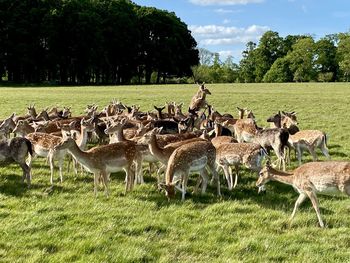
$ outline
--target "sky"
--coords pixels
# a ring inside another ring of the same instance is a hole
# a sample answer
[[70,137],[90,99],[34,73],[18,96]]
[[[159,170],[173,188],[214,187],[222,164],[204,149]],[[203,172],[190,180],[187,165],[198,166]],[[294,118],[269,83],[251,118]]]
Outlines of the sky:
[[175,13],[182,21],[186,23],[199,48],[204,48],[212,52],[216,52],[220,54],[220,59],[225,60],[228,55],[232,56],[234,61],[237,62],[241,59],[241,53],[245,49],[247,41],[252,41],[258,44],[260,38],[267,30],[277,31],[282,38],[288,35],[307,34],[312,35],[316,41],[328,34],[343,32],[349,32],[350,26],[350,0],[133,0],[134,3],[143,6],[149,6]]

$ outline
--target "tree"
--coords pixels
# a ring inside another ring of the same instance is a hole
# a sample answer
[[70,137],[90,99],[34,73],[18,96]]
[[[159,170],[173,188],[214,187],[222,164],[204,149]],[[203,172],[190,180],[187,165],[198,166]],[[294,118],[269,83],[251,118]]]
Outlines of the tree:
[[283,57],[284,58],[278,58],[273,64],[269,70],[265,75],[263,79],[264,82],[289,82],[293,80],[293,76],[291,71],[289,67],[290,67],[290,64],[287,58]]
[[243,57],[240,62],[240,71],[239,76],[240,74],[240,80],[246,83],[253,82],[255,81],[255,68],[256,64],[255,55],[256,43],[255,43],[251,41],[246,44],[246,50],[242,52],[242,57]]
[[313,66],[315,45],[314,40],[310,37],[304,38],[298,40],[292,47],[292,51],[288,54],[286,58],[287,58],[290,64],[290,68],[293,74],[293,80],[299,82],[309,81],[314,79],[315,75],[315,71]]
[[206,66],[212,65],[215,53],[212,52],[208,50],[203,48],[199,48],[198,50],[199,54],[199,61],[200,65],[208,65]]
[[330,81],[335,80],[338,69],[338,67],[336,59],[336,48],[334,44],[331,40],[326,38],[321,39],[315,43],[315,56],[314,67],[318,76],[318,80],[321,81]]
[[343,80],[348,81],[350,72],[350,33],[340,33],[342,34],[338,34],[338,39],[339,39],[336,57],[339,64],[340,73],[343,77]]
[[261,82],[265,74],[270,68],[276,59],[283,56],[283,38],[279,37],[278,32],[268,31],[264,33],[259,42],[259,44],[254,53],[255,55],[255,63],[256,61],[255,70],[255,82]]

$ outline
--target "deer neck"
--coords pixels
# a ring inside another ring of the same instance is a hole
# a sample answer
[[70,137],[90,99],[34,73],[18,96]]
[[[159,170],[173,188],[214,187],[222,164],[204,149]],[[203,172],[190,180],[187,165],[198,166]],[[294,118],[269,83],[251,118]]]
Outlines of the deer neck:
[[159,146],[156,140],[156,135],[152,135],[152,137],[148,145],[149,145],[149,149],[152,155],[153,155],[162,162],[164,162],[164,150],[161,148]]
[[81,150],[77,144],[78,143],[73,143],[71,147],[68,148],[68,150],[79,163],[83,164],[83,165],[87,163],[88,158],[89,154],[88,153]]
[[86,128],[87,127],[81,126],[81,133],[78,139],[76,140],[77,146],[81,149],[85,148],[85,147],[87,143],[88,136],[88,132]]
[[275,170],[271,173],[273,174],[272,179],[272,180],[280,182],[285,184],[292,185],[294,184],[294,178],[295,178],[294,174],[290,173],[288,173],[280,171]]

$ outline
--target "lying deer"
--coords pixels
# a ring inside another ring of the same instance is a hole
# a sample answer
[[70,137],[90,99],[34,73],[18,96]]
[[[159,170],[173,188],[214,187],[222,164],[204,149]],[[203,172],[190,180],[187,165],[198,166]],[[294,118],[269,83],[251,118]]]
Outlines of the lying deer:
[[290,219],[293,219],[299,206],[304,202],[307,197],[311,200],[313,206],[316,212],[320,227],[325,227],[321,217],[316,193],[325,194],[340,194],[342,193],[350,196],[350,162],[340,161],[327,161],[325,162],[312,162],[304,164],[290,173],[279,171],[271,167],[269,163],[260,171],[259,178],[256,184],[259,188],[270,180],[276,181],[293,186],[299,194],[299,196],[296,202]]

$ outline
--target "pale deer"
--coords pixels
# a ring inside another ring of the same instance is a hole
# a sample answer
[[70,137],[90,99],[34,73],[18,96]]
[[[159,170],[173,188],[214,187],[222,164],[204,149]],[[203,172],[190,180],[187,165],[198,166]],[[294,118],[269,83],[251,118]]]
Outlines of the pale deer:
[[294,134],[289,136],[289,143],[296,149],[299,165],[301,165],[303,152],[304,149],[307,149],[310,153],[312,155],[313,161],[317,161],[316,148],[317,148],[321,149],[322,153],[326,156],[326,158],[330,159],[329,151],[327,147],[327,136],[324,132],[317,130],[301,130]]
[[[113,122],[108,124],[106,130],[105,128],[105,133],[109,135],[110,135],[110,140],[109,144],[118,142],[131,141],[126,138],[125,139],[124,126],[126,123],[127,119],[125,118],[118,122]],[[139,153],[141,157],[141,162],[145,161],[145,162],[149,163],[150,167],[150,174],[152,169],[151,170],[152,165],[156,163],[158,161],[151,153],[146,145],[140,145],[136,146]],[[135,184],[139,183],[142,184],[144,183],[143,175],[143,171],[141,167],[138,172],[135,176]],[[139,130],[133,129],[135,133],[133,134],[139,136],[144,134],[145,133],[144,129],[148,129],[148,127],[145,128],[142,124],[142,126],[139,126]],[[132,141],[136,141],[140,138],[135,138],[135,135]]]
[[0,129],[4,131],[4,134],[6,138],[10,138],[10,133],[13,132],[14,129],[16,125],[13,119],[15,117],[15,113],[9,116],[9,117],[2,121],[0,125]]
[[293,187],[300,194],[296,202],[290,219],[293,219],[299,206],[300,206],[307,197],[311,200],[313,207],[316,212],[320,227],[324,227],[324,223],[322,220],[318,204],[317,193],[324,194],[345,194],[350,196],[350,162],[340,161],[328,161],[324,162],[312,162],[304,164],[299,167],[292,172],[288,173],[276,170],[267,163],[265,167],[260,172],[259,178],[256,184],[259,188],[270,180],[279,182],[293,186]]
[[61,184],[63,181],[63,171],[62,171],[64,159],[66,152],[65,150],[58,151],[54,151],[54,147],[59,144],[63,139],[60,137],[45,133],[37,132],[27,134],[26,138],[32,143],[33,147],[33,154],[29,161],[29,166],[31,166],[32,160],[38,156],[41,157],[48,158],[50,166],[51,177],[50,178],[50,183],[53,184],[54,164],[54,159],[58,160],[59,173]]
[[[207,166],[212,174],[217,180],[217,194],[221,196],[220,189],[220,181],[215,168],[215,159],[216,151],[214,146],[210,142],[202,141],[197,141],[182,145],[172,153],[169,159],[166,171],[166,180],[165,185],[162,185],[166,192],[166,196],[169,198],[173,198],[175,194],[175,187],[182,192],[182,201],[184,201],[186,192],[187,184],[190,172],[199,172],[202,180],[202,193],[204,193],[206,189],[208,181],[208,175],[206,169]],[[177,187],[177,182],[181,182],[182,188]]]
[[72,138],[67,138],[54,147],[56,151],[64,150],[68,150],[79,163],[88,171],[94,174],[94,193],[97,197],[97,189],[100,177],[102,180],[106,195],[109,196],[108,182],[110,173],[117,172],[123,170],[126,172],[126,179],[125,192],[132,190],[134,181],[134,172],[132,168],[133,163],[135,162],[137,170],[141,163],[137,151],[135,143],[126,141],[105,145],[95,147],[87,151],[82,151]]
[[3,166],[7,165],[11,163],[17,163],[23,169],[23,173],[22,182],[26,179],[28,187],[30,187],[31,181],[31,166],[26,165],[26,161],[27,155],[33,155],[31,142],[27,138],[16,137],[11,139],[0,142],[0,165]]
[[[216,164],[223,169],[228,185],[228,189],[231,190],[236,187],[238,180],[240,166],[244,165],[247,168],[253,171],[259,172],[261,168],[261,162],[265,154],[264,150],[259,144],[251,143],[229,143],[220,145],[216,149]],[[228,168],[233,165],[235,168],[235,180],[233,184],[232,171]]]
[[203,108],[206,108],[208,104],[206,101],[206,95],[211,95],[211,92],[203,85],[206,83],[201,83],[203,84],[199,85],[199,88],[196,94],[192,97],[189,108],[192,110],[198,111]]

